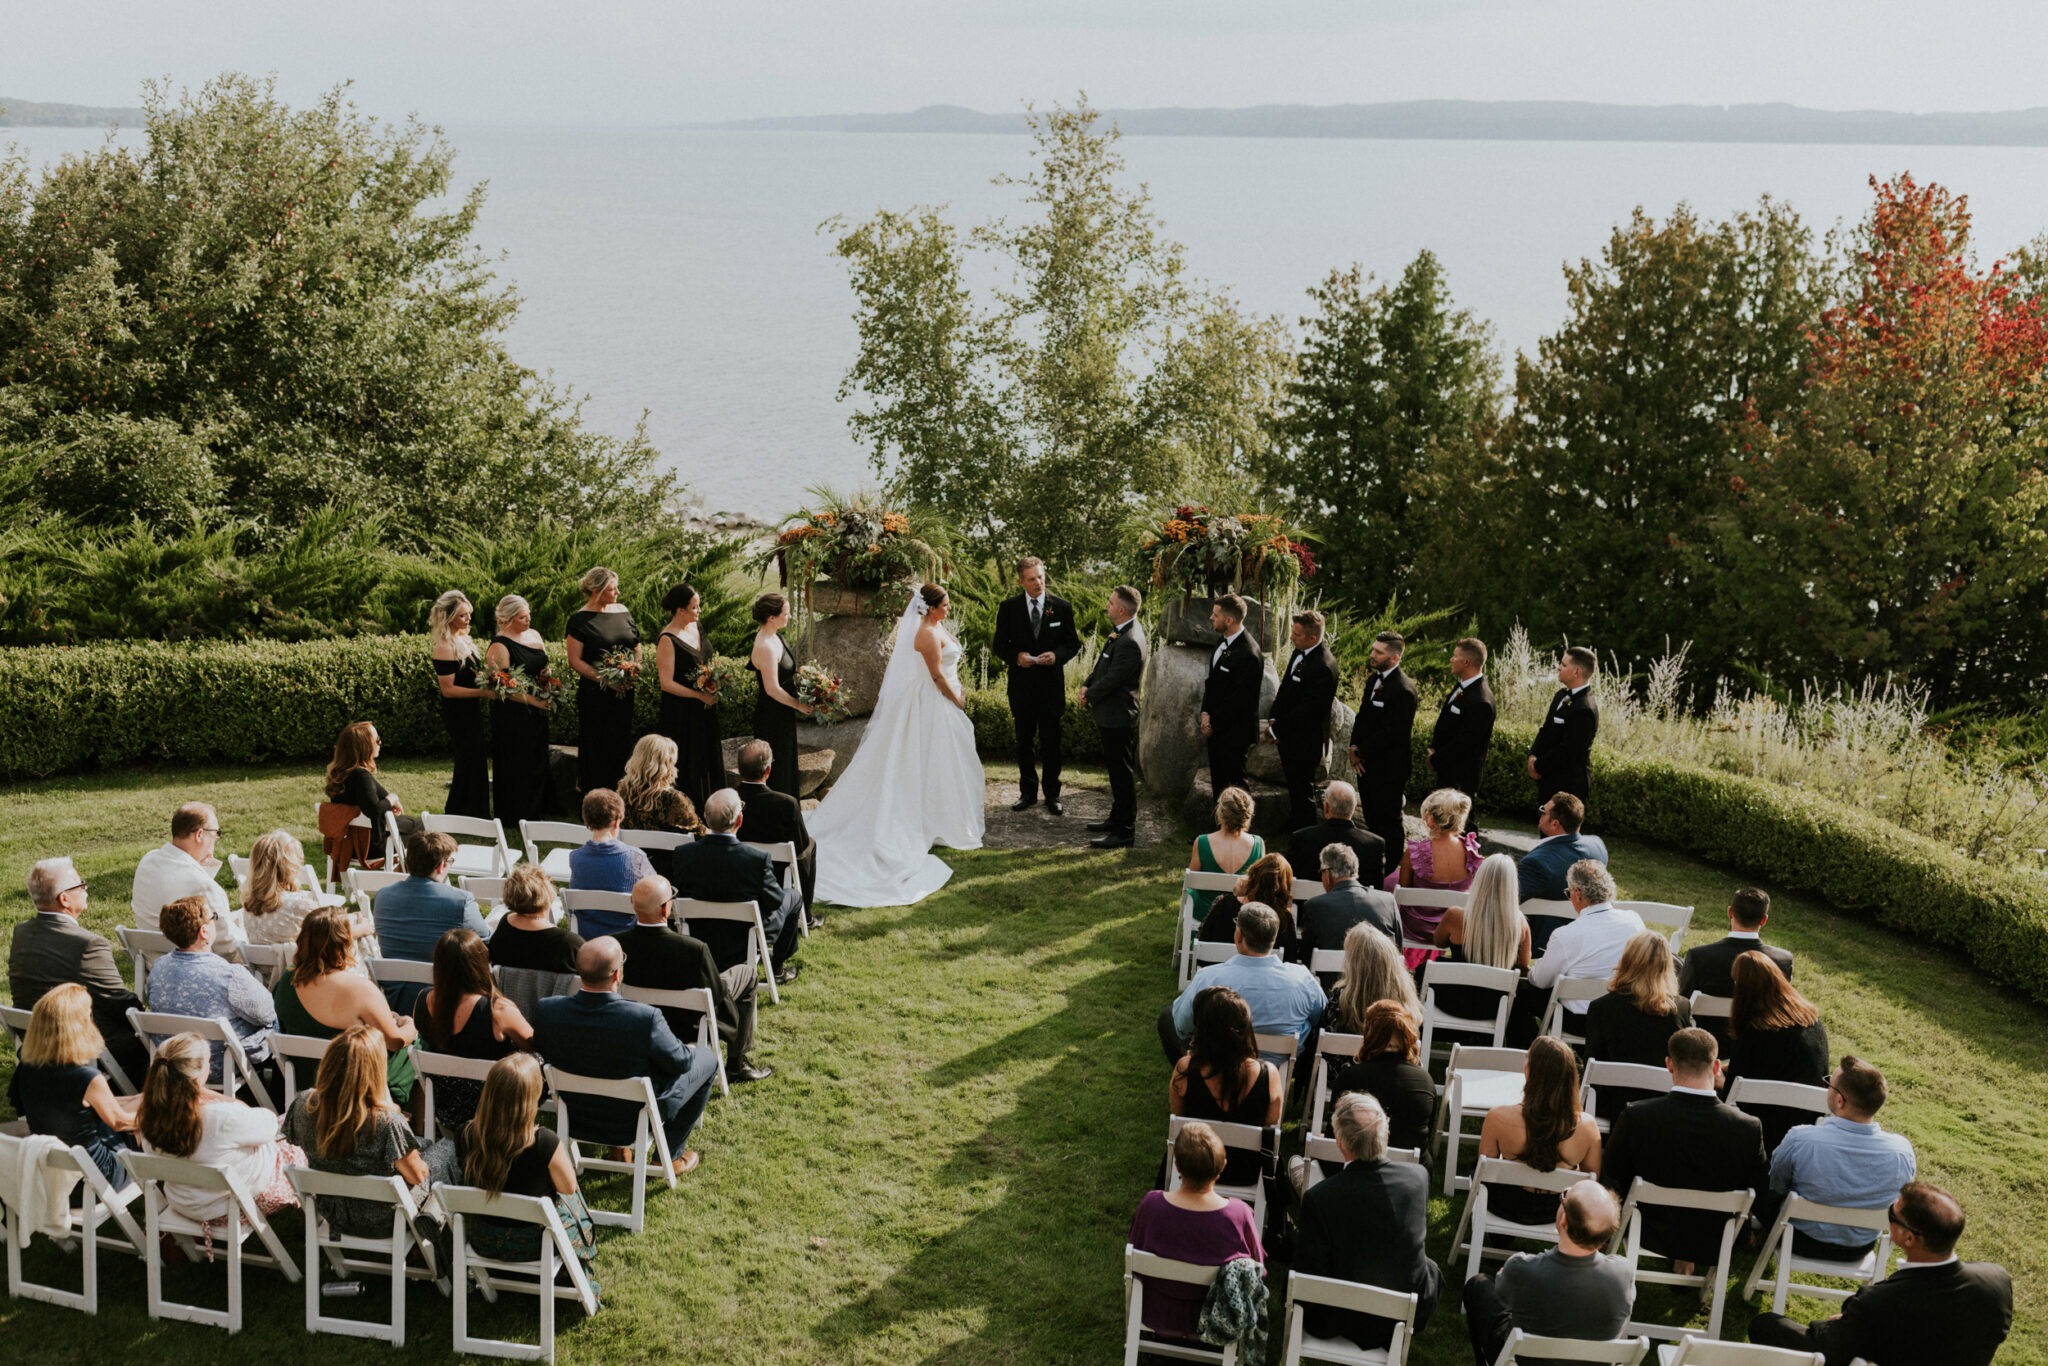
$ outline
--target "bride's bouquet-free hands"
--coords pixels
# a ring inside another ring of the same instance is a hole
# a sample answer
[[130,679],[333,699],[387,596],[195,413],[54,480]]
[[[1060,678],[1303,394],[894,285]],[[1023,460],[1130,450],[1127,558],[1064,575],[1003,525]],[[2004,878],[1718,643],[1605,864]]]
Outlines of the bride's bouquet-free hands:
[[637,648],[623,647],[602,654],[591,666],[601,684],[617,693],[629,693],[636,687],[643,668]]
[[841,677],[818,663],[808,663],[797,669],[795,693],[798,700],[812,706],[811,720],[821,725],[841,720],[847,715],[851,699],[846,697]]
[[543,670],[538,679],[519,665],[487,670],[479,683],[480,688],[496,700],[505,701],[528,699],[544,709],[550,709],[561,690],[561,682],[549,671]]

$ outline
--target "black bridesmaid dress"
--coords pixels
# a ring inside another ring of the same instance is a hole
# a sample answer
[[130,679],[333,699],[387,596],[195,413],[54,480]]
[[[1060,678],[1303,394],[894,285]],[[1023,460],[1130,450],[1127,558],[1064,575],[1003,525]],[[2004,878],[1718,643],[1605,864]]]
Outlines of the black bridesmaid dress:
[[[599,788],[616,790],[623,776],[633,745],[634,692],[620,693],[577,674],[579,780],[584,794]],[[637,648],[641,641],[629,612],[579,610],[571,615],[567,629],[568,638],[581,642],[584,663],[593,667],[600,658],[616,650]]]
[[[799,797],[799,775],[797,757],[797,729],[800,712],[773,699],[763,686],[758,697],[753,720],[753,736],[771,745],[772,767],[768,782],[770,789]],[[795,697],[797,671],[790,650],[778,634],[779,659],[776,672],[779,685],[785,694]],[[748,665],[760,682],[761,675],[750,654]]]
[[[693,698],[682,697],[663,691],[660,698],[660,730],[678,746],[676,787],[701,811],[710,795],[727,785],[717,709]],[[694,688],[697,674],[709,661],[709,645],[700,657],[678,633],[663,632],[672,643],[675,681]]]
[[[545,819],[548,815],[549,765],[549,712],[523,702],[507,700],[497,703],[492,716],[491,751],[495,805],[498,818],[509,827],[521,820]],[[546,651],[500,635],[492,643],[505,645],[510,664],[538,680],[549,666]]]
[[[488,758],[480,697],[440,697],[441,712],[453,746],[453,775],[446,799],[447,814],[481,818],[491,817],[491,794]],[[437,676],[451,676],[456,687],[473,688],[477,687],[477,661],[473,655],[457,661],[434,659],[433,664]]]

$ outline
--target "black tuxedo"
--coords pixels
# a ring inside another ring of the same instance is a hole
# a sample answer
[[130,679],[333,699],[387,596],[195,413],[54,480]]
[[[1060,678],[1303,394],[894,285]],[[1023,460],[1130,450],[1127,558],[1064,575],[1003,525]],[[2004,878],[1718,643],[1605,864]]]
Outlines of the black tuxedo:
[[[1624,1201],[1635,1175],[1663,1186],[1713,1192],[1747,1189],[1762,1195],[1769,1187],[1769,1167],[1760,1120],[1710,1096],[1674,1092],[1629,1104],[1615,1120],[1602,1160],[1600,1179]],[[1718,1213],[1643,1207],[1644,1246],[1660,1254],[1697,1263],[1711,1263],[1717,1258],[1725,1219]]]
[[1901,1266],[1893,1275],[1850,1296],[1837,1317],[1805,1325],[1773,1312],[1758,1315],[1750,1325],[1751,1342],[1824,1354],[1827,1366],[1846,1366],[1858,1356],[1878,1366],[1988,1366],[2009,1332],[2013,1316],[2012,1284],[2007,1270],[1995,1264],[1955,1262],[1943,1265]]
[[[1315,1185],[1302,1197],[1293,1270],[1418,1295],[1414,1331],[1419,1336],[1433,1314],[1442,1288],[1442,1273],[1425,1251],[1430,1173],[1420,1165],[1383,1160],[1352,1162]],[[1342,1336],[1370,1351],[1388,1345],[1393,1322],[1322,1306],[1307,1306],[1306,1330],[1318,1336]]]
[[1431,740],[1430,760],[1438,786],[1454,788],[1475,799],[1496,720],[1495,702],[1488,682],[1482,675],[1463,685],[1455,684],[1441,706]]
[[1374,870],[1382,868],[1386,857],[1386,846],[1379,836],[1347,820],[1325,821],[1297,830],[1292,835],[1287,857],[1297,876],[1304,879],[1319,876],[1321,850],[1330,843],[1344,843],[1358,856],[1361,880],[1374,879]]
[[[707,834],[672,851],[672,877],[677,895],[699,900],[729,903],[751,901],[758,907],[774,965],[779,969],[795,951],[801,926],[801,892],[784,888],[770,857],[730,836]],[[721,972],[749,961],[745,927],[731,921],[708,921],[692,926],[696,936],[708,945]]]
[[1264,674],[1262,651],[1248,633],[1240,629],[1237,636],[1212,654],[1202,696],[1201,709],[1209,718],[1208,752],[1213,797],[1230,787],[1246,788],[1245,756],[1258,734],[1258,713]]
[[1312,797],[1312,784],[1328,738],[1331,711],[1338,685],[1338,665],[1328,646],[1320,641],[1305,650],[1297,650],[1282,676],[1269,716],[1290,799],[1290,827],[1312,824],[1317,816]]
[[1396,665],[1368,683],[1354,723],[1349,745],[1356,750],[1361,814],[1365,824],[1382,840],[1387,862],[1376,878],[1363,868],[1361,874],[1376,882],[1398,867],[1404,842],[1402,815],[1405,790],[1412,766],[1412,733],[1419,700],[1415,683]]
[[740,781],[733,784],[743,803],[742,837],[746,842],[767,844],[789,842],[796,846],[798,873],[805,907],[809,908],[814,901],[816,877],[816,843],[808,834],[800,801],[788,794],[776,791],[765,784]]
[[[709,989],[713,998],[716,1031],[725,1044],[729,1069],[742,1068],[748,1063],[755,1031],[758,978],[751,962],[720,973],[709,947],[701,940],[684,934],[671,924],[653,925],[638,924],[614,936],[625,952],[624,983],[629,986],[659,990]],[[697,1012],[663,1009],[663,1014],[679,1040],[695,1040],[699,1017]]]
[[1732,964],[1743,951],[1761,951],[1776,964],[1788,979],[1794,972],[1794,956],[1789,950],[1754,939],[1725,937],[1712,943],[1700,945],[1686,951],[1679,965],[1679,984],[1681,995],[1698,991],[1713,996],[1733,996]]
[[1112,796],[1112,808],[1107,820],[1124,834],[1135,831],[1136,809],[1132,763],[1139,710],[1138,691],[1147,662],[1147,641],[1143,628],[1134,618],[1111,633],[1084,685],[1089,709],[1100,733]]
[[1528,752],[1536,760],[1538,794],[1545,802],[1558,791],[1570,792],[1585,803],[1590,797],[1590,753],[1599,725],[1598,707],[1589,684],[1575,695],[1563,687],[1557,690]]
[[[998,604],[992,647],[1006,670],[1008,699],[1014,718],[1022,797],[1035,799],[1040,787],[1038,764],[1042,757],[1044,796],[1056,800],[1061,786],[1061,723],[1067,700],[1063,667],[1081,651],[1071,603],[1049,593],[1043,595],[1039,620],[1034,627],[1028,599],[1020,592]],[[1054,666],[1018,667],[1018,655],[1048,652],[1055,654]]]

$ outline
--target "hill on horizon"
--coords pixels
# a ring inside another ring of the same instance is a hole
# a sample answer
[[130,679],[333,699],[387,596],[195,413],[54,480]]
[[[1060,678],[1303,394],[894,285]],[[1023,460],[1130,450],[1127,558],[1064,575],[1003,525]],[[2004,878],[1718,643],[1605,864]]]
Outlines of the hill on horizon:
[[140,108],[99,107],[73,104],[35,101],[0,95],[0,127],[56,126],[69,127],[118,125],[123,126],[143,126],[146,112]]

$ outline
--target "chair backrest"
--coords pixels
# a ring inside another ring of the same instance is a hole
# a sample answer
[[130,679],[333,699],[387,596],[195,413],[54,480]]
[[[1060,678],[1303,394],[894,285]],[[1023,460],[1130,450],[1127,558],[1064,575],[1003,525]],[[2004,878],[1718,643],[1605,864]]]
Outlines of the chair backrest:
[[595,912],[621,914],[631,920],[635,914],[630,894],[606,891],[565,889],[560,895],[565,914],[572,918],[572,927],[584,939],[599,937],[585,932],[573,918],[584,912]]
[[[1227,1150],[1264,1154],[1268,1133],[1277,1138],[1277,1129],[1268,1129],[1260,1126],[1208,1120],[1199,1121],[1183,1116],[1170,1116],[1167,1139],[1166,1188],[1170,1190],[1178,1185],[1179,1179],[1177,1168],[1172,1157],[1172,1145],[1187,1124],[1198,1122],[1207,1124],[1216,1134]],[[1254,1201],[1255,1209],[1261,1202]]]
[[1153,1253],[1141,1251],[1126,1244],[1126,1272],[1185,1284],[1205,1286],[1213,1284],[1221,1270],[1220,1266],[1212,1265],[1204,1266],[1172,1259]]
[[1447,1075],[1470,1071],[1505,1072],[1521,1073],[1527,1064],[1527,1049],[1458,1044],[1451,1052]]
[[1294,903],[1298,904],[1322,895],[1324,890],[1319,878],[1296,877],[1292,883],[1290,895]]
[[[1422,1055],[1426,1064],[1436,1050],[1436,1032],[1439,1027],[1460,1032],[1482,1032],[1489,1035],[1493,1044],[1498,1045],[1503,1041],[1520,978],[1516,970],[1434,959],[1425,966],[1423,979]],[[1469,986],[1500,992],[1490,1017],[1471,1017],[1455,1015],[1438,1005],[1437,989],[1443,986]]]
[[494,905],[502,901],[505,887],[509,879],[505,877],[496,877],[474,874],[459,875],[455,880],[458,886],[472,894],[480,903]]
[[1317,1034],[1315,1057],[1312,1065],[1309,1132],[1319,1134],[1323,1131],[1325,1108],[1333,1097],[1332,1078],[1335,1070],[1355,1059],[1362,1042],[1362,1035],[1324,1031]]
[[281,1109],[256,1074],[246,1054],[241,1038],[224,1019],[145,1011],[130,1007],[125,1014],[153,1060],[160,1041],[181,1033],[190,1033],[220,1048],[219,1089],[231,1096],[244,1087],[261,1106],[275,1113]]
[[1218,893],[1233,891],[1240,874],[1191,870],[1184,870],[1182,879],[1181,888],[1184,895],[1191,892]]
[[1569,899],[1552,899],[1532,898],[1519,903],[1519,907],[1525,919],[1547,918],[1562,920],[1575,920],[1580,913]]
[[1193,947],[1193,960],[1198,966],[1205,966],[1226,961],[1237,956],[1234,942],[1197,941]]
[[344,873],[342,880],[346,895],[364,910],[371,909],[376,893],[387,887],[404,881],[408,875],[401,871],[370,870],[357,868]]
[[1590,1173],[1562,1167],[1548,1171],[1541,1171],[1518,1161],[1502,1158],[1491,1158],[1481,1156],[1472,1178],[1476,1187],[1491,1183],[1502,1183],[1538,1190],[1563,1193],[1581,1181],[1594,1179]]
[[[1307,1134],[1304,1143],[1304,1156],[1313,1163],[1341,1166],[1345,1160],[1335,1138],[1320,1134]],[[1384,1160],[1415,1165],[1422,1165],[1422,1154],[1420,1149],[1390,1147],[1384,1150]],[[1321,1179],[1319,1175],[1311,1178],[1310,1185]]]
[[1801,1110],[1820,1116],[1829,1114],[1826,1087],[1738,1076],[1731,1084],[1727,1103],[1746,1111],[1761,1107],[1777,1107]]
[[1862,1228],[1882,1237],[1888,1237],[1890,1206],[1862,1209],[1825,1204],[1805,1198],[1795,1192],[1786,1198],[1783,1212],[1787,1219],[1809,1220],[1834,1225]]
[[1597,1104],[1600,1089],[1642,1091],[1668,1093],[1673,1085],[1673,1079],[1667,1067],[1593,1059],[1588,1061],[1582,1074],[1581,1107],[1586,1113],[1611,1120],[1615,1112],[1603,1114]]
[[794,866],[797,858],[797,851],[793,841],[766,842],[742,841],[748,847],[757,849],[769,855],[771,859],[778,867],[786,870]]
[[695,1042],[701,1045],[715,1044],[715,1001],[710,988],[661,989],[621,985],[620,995],[624,999],[666,1010],[677,1010],[695,1013],[700,1017]]
[[1614,902],[1616,909],[1634,911],[1646,925],[1666,930],[1674,953],[1680,950],[1685,933],[1689,929],[1695,907],[1650,901],[1622,901]]
[[1820,1352],[1810,1352],[1689,1336],[1681,1338],[1675,1348],[1661,1358],[1661,1366],[1825,1366],[1825,1355]]
[[433,981],[433,963],[391,958],[373,958],[366,961],[364,965],[372,980],[381,986],[396,983],[406,983],[431,986]]
[[284,1085],[284,1108],[288,1110],[301,1088],[299,1083],[300,1069],[292,1063],[305,1063],[310,1065],[309,1070],[315,1070],[333,1039],[291,1034],[273,1031],[268,1035],[272,1055],[282,1063],[278,1070]]
[[697,836],[687,832],[621,829],[619,839],[622,843],[645,850],[658,851],[669,851],[694,842]]
[[1506,1366],[1510,1363],[1532,1361],[1557,1361],[1596,1363],[1600,1366],[1638,1366],[1650,1351],[1648,1337],[1622,1338],[1604,1342],[1533,1335],[1518,1328],[1512,1330],[1494,1366]]
[[542,1309],[542,1349],[476,1339],[467,1335],[467,1287],[460,1270],[465,1264],[506,1265],[476,1256],[467,1246],[467,1219],[484,1217],[534,1225],[543,1230],[544,1247],[533,1261],[544,1266],[549,1259],[569,1280],[568,1288],[490,1278],[493,1286],[544,1295],[549,1306],[557,1295],[576,1299],[586,1314],[595,1314],[599,1307],[597,1296],[568,1237],[552,1199],[503,1193],[493,1196],[473,1186],[445,1184],[435,1186],[435,1194],[454,1223],[456,1234],[455,1293],[457,1297],[456,1344],[457,1351],[488,1350],[492,1355],[553,1356],[553,1309]]
[[520,820],[519,827],[525,859],[530,863],[538,865],[546,862],[546,852],[542,846],[553,845],[568,848],[580,847],[590,840],[589,829],[579,823],[547,820]]
[[474,864],[459,850],[456,857],[463,871],[479,871],[496,876],[508,875],[515,860],[507,842],[502,823],[497,818],[484,818],[422,812],[419,817],[422,828],[428,832],[446,834],[457,839],[459,843],[465,838],[484,842],[476,848],[486,851],[484,867]]
[[136,995],[147,1001],[147,973],[157,959],[175,951],[175,947],[165,934],[132,926],[116,926],[116,935],[131,961]]
[[1311,957],[1309,965],[1311,972],[1319,976],[1341,974],[1343,970],[1343,949],[1314,949],[1311,953]]
[[482,1084],[494,1064],[493,1060],[471,1058],[417,1048],[413,1054],[414,1069],[421,1088],[423,1121],[421,1137],[423,1142],[431,1143],[438,1137],[451,1136],[439,1133],[435,1102],[435,1080],[459,1079]]
[[1607,994],[1607,976],[1597,977],[1562,977],[1554,984],[1546,1011],[1543,1032],[1553,1037],[1577,1044],[1584,1043],[1583,1029],[1573,1029],[1572,1024],[1583,1024],[1584,1016],[1566,1010],[1566,1002],[1595,1000]]
[[251,943],[243,945],[241,949],[245,964],[262,980],[265,986],[274,988],[294,962],[296,945],[292,943],[261,945]]
[[1520,978],[1515,969],[1490,967],[1478,964],[1455,962],[1440,958],[1430,961],[1424,968],[1423,984],[1425,998],[1430,987],[1438,985],[1461,985],[1479,987],[1506,992],[1511,995],[1516,991]]
[[1715,996],[1696,990],[1689,997],[1691,1010],[1696,1022],[1706,1019],[1728,1019],[1732,1014],[1733,996]]
[[[1375,1318],[1392,1320],[1396,1325],[1396,1342],[1413,1333],[1419,1298],[1415,1292],[1399,1293],[1371,1285],[1291,1271],[1287,1283],[1286,1309],[1290,1316],[1296,1304],[1313,1304],[1367,1315]],[[1388,1360],[1400,1360],[1396,1343],[1389,1343]]]
[[1452,908],[1469,909],[1471,896],[1469,891],[1407,887],[1398,887],[1393,891],[1397,905],[1406,908]]

